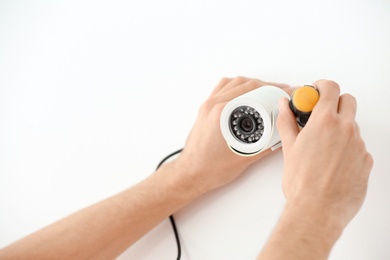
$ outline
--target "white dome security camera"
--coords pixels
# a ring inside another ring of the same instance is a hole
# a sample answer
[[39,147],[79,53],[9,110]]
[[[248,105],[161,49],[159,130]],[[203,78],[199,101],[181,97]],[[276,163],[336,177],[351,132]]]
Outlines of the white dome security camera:
[[223,136],[227,142],[228,146],[236,153],[242,156],[251,156],[259,153],[269,148],[273,150],[281,146],[281,142],[280,137],[275,125],[279,109],[279,99],[283,97],[291,98],[284,90],[274,86],[263,86],[237,97],[226,104],[221,114],[220,121],[220,126]]

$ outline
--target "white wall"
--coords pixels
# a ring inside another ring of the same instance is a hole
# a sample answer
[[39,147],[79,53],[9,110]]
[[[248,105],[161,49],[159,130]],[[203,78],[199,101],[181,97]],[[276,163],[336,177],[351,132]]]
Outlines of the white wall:
[[[390,259],[390,221],[390,152],[390,107],[390,4],[389,0],[265,1],[179,1],[16,1],[0,1],[0,248],[9,243],[81,208],[125,189],[153,172],[158,162],[167,154],[182,147],[200,106],[221,77],[247,76],[294,85],[309,84],[320,78],[333,79],[339,83],[343,93],[349,92],[357,98],[359,107],[357,119],[367,146],[375,160],[365,204],[334,247],[330,259]],[[254,259],[266,240],[282,209],[284,200],[280,185],[283,161],[281,153],[277,152],[252,167],[234,183],[205,196],[175,214],[183,248],[183,259]],[[119,259],[175,259],[176,247],[168,218],[122,255]]]

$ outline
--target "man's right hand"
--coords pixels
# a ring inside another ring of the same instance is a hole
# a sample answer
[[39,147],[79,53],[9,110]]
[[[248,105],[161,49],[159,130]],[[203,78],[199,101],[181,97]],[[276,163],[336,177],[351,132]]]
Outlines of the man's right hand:
[[286,198],[286,204],[285,209],[278,223],[262,253],[259,259],[326,259],[332,248],[344,229],[360,209],[365,199],[369,175],[373,164],[373,158],[367,151],[355,119],[357,107],[355,98],[349,94],[340,95],[340,88],[336,82],[325,80],[319,80],[312,85],[319,90],[320,98],[313,110],[308,122],[302,130],[298,127],[295,117],[289,108],[287,99],[281,99],[280,104],[280,110],[277,122],[277,126],[282,140],[284,160],[283,191]]

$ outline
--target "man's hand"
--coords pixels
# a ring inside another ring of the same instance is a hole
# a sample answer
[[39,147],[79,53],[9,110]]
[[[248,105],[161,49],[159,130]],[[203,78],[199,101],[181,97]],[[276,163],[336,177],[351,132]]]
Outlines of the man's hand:
[[277,126],[281,136],[283,146],[284,162],[283,189],[286,199],[286,207],[268,243],[259,258],[263,259],[294,259],[325,259],[343,230],[362,206],[366,193],[369,174],[373,165],[373,160],[371,156],[366,150],[364,142],[361,137],[355,118],[357,107],[355,98],[348,94],[340,95],[340,88],[336,82],[324,80],[320,80],[312,84],[320,91],[320,98],[313,110],[310,119],[304,128],[300,131],[293,115],[289,108],[287,99],[281,100]]
[[271,85],[279,87],[291,95],[292,91],[288,85],[261,81],[261,80],[242,77],[225,78],[220,81],[211,94],[201,107],[197,119],[187,140],[184,150],[175,162],[179,167],[192,170],[187,173],[192,182],[205,192],[229,183],[236,178],[250,165],[271,152],[271,150],[264,151],[258,155],[250,157],[245,157],[237,155],[230,150],[220,131],[220,116],[224,106],[231,100],[245,93],[265,85]]
[[373,160],[370,154],[366,151],[365,144],[360,135],[359,128],[355,120],[357,106],[355,98],[348,94],[340,95],[340,89],[337,83],[331,81],[321,80],[314,83],[320,93],[320,99],[313,111],[308,123],[300,132],[288,107],[287,100],[282,100],[281,110],[277,124],[282,139],[284,158],[283,190],[288,204],[298,202],[312,204],[319,204],[326,214],[332,215],[341,227],[345,227],[359,210],[365,198],[369,174],[373,164]]

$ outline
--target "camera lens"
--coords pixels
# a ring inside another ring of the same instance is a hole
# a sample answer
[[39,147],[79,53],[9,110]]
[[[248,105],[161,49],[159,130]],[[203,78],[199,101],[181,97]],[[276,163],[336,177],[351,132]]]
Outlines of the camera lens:
[[264,132],[264,123],[262,118],[259,112],[253,108],[248,106],[240,106],[233,111],[230,117],[229,123],[229,127],[231,132],[235,138],[241,142],[246,143],[253,143],[258,141],[262,136]]
[[241,129],[246,132],[251,132],[253,129],[254,125],[254,121],[253,119],[249,117],[246,117],[241,120],[240,125]]

